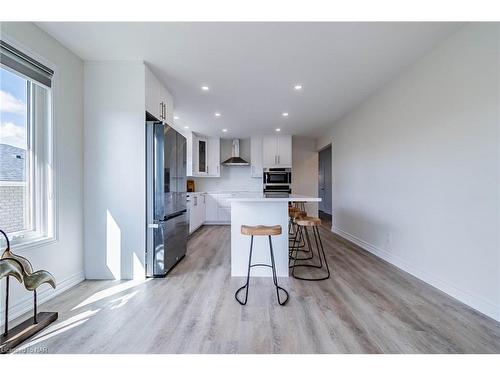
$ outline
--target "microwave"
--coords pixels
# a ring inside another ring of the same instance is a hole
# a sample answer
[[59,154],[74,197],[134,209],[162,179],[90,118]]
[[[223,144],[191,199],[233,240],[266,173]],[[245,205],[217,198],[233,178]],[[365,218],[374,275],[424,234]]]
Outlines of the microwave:
[[276,184],[291,184],[292,182],[291,172],[291,168],[265,168],[263,174],[263,182],[265,185]]

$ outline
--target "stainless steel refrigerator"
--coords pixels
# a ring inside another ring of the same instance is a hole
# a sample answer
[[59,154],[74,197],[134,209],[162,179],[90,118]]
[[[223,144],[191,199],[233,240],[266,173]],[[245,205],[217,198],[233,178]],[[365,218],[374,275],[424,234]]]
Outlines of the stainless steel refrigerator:
[[146,121],[146,128],[146,186],[147,190],[146,207],[147,211],[146,236],[146,276],[151,277],[161,277],[166,275],[186,254],[187,241],[189,226],[187,210],[186,181],[186,138],[169,126],[157,121]]

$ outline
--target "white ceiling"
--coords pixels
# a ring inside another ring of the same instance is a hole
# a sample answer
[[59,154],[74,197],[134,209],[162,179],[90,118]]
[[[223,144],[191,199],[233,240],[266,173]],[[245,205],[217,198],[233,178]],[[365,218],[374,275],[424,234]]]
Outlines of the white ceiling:
[[[283,133],[317,136],[329,125],[346,113],[461,26],[459,23],[67,23],[45,22],[38,25],[84,60],[145,60],[174,96],[177,124],[208,135],[218,135],[226,137],[246,137],[256,134],[272,133],[279,126]],[[297,83],[304,85],[302,92],[295,92],[292,87]],[[210,86],[210,91],[205,93],[199,88],[203,85]],[[216,110],[222,114],[218,119],[213,115]],[[282,112],[289,112],[288,118],[281,117]],[[221,128],[228,128],[228,133],[222,133]]]

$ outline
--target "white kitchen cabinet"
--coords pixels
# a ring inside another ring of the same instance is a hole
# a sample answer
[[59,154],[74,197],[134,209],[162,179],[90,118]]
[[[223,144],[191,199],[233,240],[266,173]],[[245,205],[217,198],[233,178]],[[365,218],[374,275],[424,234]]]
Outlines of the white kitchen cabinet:
[[287,135],[279,135],[277,136],[267,136],[263,138],[262,147],[263,163],[263,167],[270,168],[276,167],[287,168],[292,168],[292,137]]
[[251,177],[258,178],[262,178],[263,172],[263,141],[262,137],[252,137],[250,143],[251,141]]
[[257,197],[262,196],[261,192],[256,191],[254,192],[213,192],[205,194],[205,216],[203,224],[212,225],[226,225],[231,223],[231,203],[228,198],[241,197]]
[[268,136],[263,138],[262,145],[262,153],[263,167],[274,167],[277,163],[277,141],[275,136]]
[[277,137],[277,145],[278,165],[281,167],[285,167],[292,168],[292,136],[285,136],[281,135]]
[[194,161],[193,166],[194,166],[193,170],[194,176],[208,176],[208,139],[203,137],[197,136],[193,136],[193,153],[194,151],[193,158]]
[[174,116],[173,115],[173,103],[171,99],[171,96],[167,89],[162,85],[160,83],[160,98],[159,96],[160,105],[163,106],[162,120],[166,122],[167,124],[172,125],[173,123]]
[[220,177],[220,138],[209,138],[193,133],[187,134],[187,176],[200,177]]
[[199,225],[200,226],[204,224],[206,220],[206,194],[201,194],[199,195],[198,204],[198,217],[197,217]]
[[191,234],[201,226],[203,225],[206,219],[206,198],[205,194],[191,194],[189,201],[189,233]]
[[218,221],[222,224],[230,224],[231,218],[231,211],[230,207],[220,207],[218,211]]
[[220,138],[208,138],[208,148],[207,175],[211,177],[220,177]]
[[206,200],[206,222],[213,223],[217,222],[218,220],[218,209],[217,194],[209,193],[208,192],[205,196]]
[[221,193],[217,195],[218,209],[218,222],[220,223],[229,224],[231,220],[231,204],[228,200],[229,198],[236,197],[238,193]]
[[161,118],[161,113],[160,88],[160,81],[154,75],[149,68],[146,67],[145,72],[145,95],[146,111],[155,117],[160,120]]
[[148,112],[160,121],[164,121],[171,125],[173,124],[173,101],[172,97],[166,88],[161,83],[147,66],[145,69],[145,95],[146,111]]

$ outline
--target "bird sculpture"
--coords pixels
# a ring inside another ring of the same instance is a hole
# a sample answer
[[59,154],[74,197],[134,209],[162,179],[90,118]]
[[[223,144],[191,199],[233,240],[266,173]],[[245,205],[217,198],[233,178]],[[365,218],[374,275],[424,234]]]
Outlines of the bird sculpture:
[[[56,284],[54,276],[49,272],[44,270],[40,270],[33,272],[33,268],[29,260],[21,256],[12,253],[10,249],[10,242],[5,232],[1,230],[0,231],[6,239],[7,247],[0,257],[0,260],[5,261],[10,261],[9,263],[11,267],[16,267],[12,265],[17,263],[17,268],[14,268],[21,271],[21,281],[26,289],[29,291],[33,291],[33,299],[34,307],[33,324],[37,324],[37,288],[44,284],[49,284],[52,288],[56,289]],[[7,335],[8,331],[7,317],[8,309],[8,296],[9,292],[8,277],[11,275],[17,278],[14,274],[7,274],[6,310],[5,319],[5,331],[4,335]],[[8,266],[3,266],[7,269]]]

